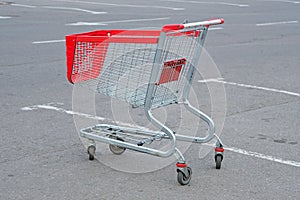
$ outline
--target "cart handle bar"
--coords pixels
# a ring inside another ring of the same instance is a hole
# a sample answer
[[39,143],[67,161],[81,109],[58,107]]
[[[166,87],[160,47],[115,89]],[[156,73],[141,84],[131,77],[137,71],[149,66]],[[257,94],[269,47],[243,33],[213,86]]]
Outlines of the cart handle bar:
[[203,26],[209,27],[211,25],[215,25],[222,24],[224,23],[224,19],[220,18],[216,18],[218,19],[212,19],[204,21],[198,22],[189,23],[183,24],[171,24],[163,26],[162,31],[165,32],[176,30],[180,30],[184,29],[195,28]]

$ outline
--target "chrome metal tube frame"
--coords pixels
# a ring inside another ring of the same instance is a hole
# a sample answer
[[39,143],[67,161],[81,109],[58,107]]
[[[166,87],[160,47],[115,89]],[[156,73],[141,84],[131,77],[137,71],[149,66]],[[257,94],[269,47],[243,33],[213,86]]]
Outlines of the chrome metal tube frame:
[[176,143],[176,138],[172,130],[171,130],[166,126],[154,117],[151,112],[152,102],[155,91],[157,87],[156,83],[157,83],[159,75],[161,64],[161,57],[164,44],[165,43],[166,33],[162,32],[161,32],[158,43],[156,53],[154,60],[153,66],[150,79],[150,83],[148,86],[145,102],[145,114],[148,120],[155,126],[165,133],[168,138],[169,138],[171,143],[170,145],[170,149],[166,151],[162,152],[160,152],[160,156],[163,157],[168,157],[174,154],[176,150],[175,151]]
[[164,132],[168,137],[169,140],[170,138],[170,142],[171,142],[169,150],[162,152],[163,151],[158,152],[160,153],[159,156],[164,157],[168,157],[174,154],[176,145],[176,138],[172,130],[170,129],[159,121],[152,115],[151,110],[148,110],[146,113],[146,115],[148,119],[152,124],[158,128],[160,128],[162,132]]
[[121,141],[115,139],[102,136],[91,133],[84,132],[80,132],[81,137],[87,138],[87,139],[96,141],[110,144],[122,147],[136,151],[143,153],[145,153],[161,157],[167,157],[173,154],[175,152],[171,152],[170,150],[166,152],[158,150],[151,148],[140,146],[135,145],[137,144],[133,144]]
[[[188,111],[189,111],[206,122],[208,124],[209,128],[208,133],[206,137],[197,137],[187,136],[176,134],[176,138],[179,140],[183,141],[199,143],[204,143],[208,142],[214,138],[215,136],[215,126],[213,121],[209,116],[192,106],[188,100],[190,89],[194,76],[195,66],[197,65],[197,61],[196,59],[192,61],[192,65],[190,69],[189,73],[187,77],[187,82],[185,86],[182,99],[183,99],[183,103]],[[204,44],[205,39],[207,32],[207,28],[204,28],[203,31],[198,40],[198,45],[201,47],[197,48],[197,49],[195,58],[199,58],[201,53],[201,50]],[[221,23],[223,21],[218,19],[219,20],[208,21],[210,22],[214,22],[210,25]],[[200,23],[194,23],[198,26],[199,24],[203,25]],[[186,27],[193,27],[193,25],[190,25]]]
[[200,143],[204,143],[208,142],[214,138],[215,136],[215,126],[213,120],[207,115],[194,107],[190,104],[188,100],[185,100],[183,104],[184,104],[187,109],[188,110],[195,115],[200,118],[207,123],[209,128],[208,133],[206,137],[195,137],[182,135],[176,134],[176,138],[179,140],[189,142]]
[[204,26],[208,28],[209,26],[214,25],[222,24],[224,23],[224,19],[220,18],[216,18],[218,19],[212,19],[204,21],[198,22],[189,23],[181,24],[169,24],[164,26],[162,30],[162,31],[166,32],[178,30],[192,29],[196,29]]
[[222,24],[224,23],[224,19],[220,19],[222,18],[218,19],[214,19],[198,22],[189,23],[183,24],[183,25],[185,29],[188,28],[195,28],[203,26],[207,26],[214,25]]

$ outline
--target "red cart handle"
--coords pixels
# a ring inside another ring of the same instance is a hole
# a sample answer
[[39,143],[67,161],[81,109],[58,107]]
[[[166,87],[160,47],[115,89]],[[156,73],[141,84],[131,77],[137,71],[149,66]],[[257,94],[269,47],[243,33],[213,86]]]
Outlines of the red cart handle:
[[224,19],[220,18],[216,18],[218,19],[212,19],[204,21],[198,22],[189,23],[183,24],[173,24],[165,25],[162,30],[163,31],[165,32],[175,30],[179,30],[191,28],[195,28],[203,26],[209,27],[211,25],[215,25],[222,24],[224,23]]

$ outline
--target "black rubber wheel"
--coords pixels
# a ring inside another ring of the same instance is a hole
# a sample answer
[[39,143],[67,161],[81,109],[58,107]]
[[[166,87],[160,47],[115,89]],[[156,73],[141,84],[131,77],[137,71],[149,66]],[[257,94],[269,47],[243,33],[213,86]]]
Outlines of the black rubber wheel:
[[[109,147],[110,151],[115,154],[118,155],[120,155],[125,152],[126,148],[115,145],[110,144]],[[124,140],[116,136],[112,136],[114,135],[110,136],[110,138],[116,139],[120,141],[124,141]]]
[[189,184],[189,183],[191,179],[192,171],[190,167],[187,167],[187,169],[188,175],[186,176],[183,172],[179,170],[177,175],[177,179],[178,181],[181,185],[185,185]]
[[89,146],[87,151],[88,151],[89,156],[89,160],[94,160],[96,148],[94,145],[90,145],[92,146]]
[[220,169],[221,168],[221,164],[223,159],[223,156],[221,155],[216,155],[215,158],[216,165],[216,169]]

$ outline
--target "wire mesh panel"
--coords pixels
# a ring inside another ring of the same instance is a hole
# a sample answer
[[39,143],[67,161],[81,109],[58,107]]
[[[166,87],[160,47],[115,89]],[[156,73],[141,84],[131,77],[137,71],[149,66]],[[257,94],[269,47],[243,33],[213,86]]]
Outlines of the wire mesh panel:
[[96,90],[101,93],[106,95],[111,96],[129,103],[135,107],[143,105],[144,103],[146,92],[150,77],[151,70],[152,68],[156,50],[156,45],[150,44],[142,44],[110,43],[108,48],[107,57],[106,57],[102,71],[97,81],[98,81]]
[[72,73],[72,80],[75,82],[83,82],[85,81],[94,79],[98,77],[99,75],[105,59],[108,46],[108,43],[104,42],[100,43],[91,41],[92,42],[89,42],[80,41],[76,43]]
[[163,45],[157,50],[160,54],[160,56],[157,62],[159,67],[158,74],[152,74],[157,77],[153,95],[155,97],[152,102],[152,108],[155,107],[163,106],[167,104],[176,103],[182,99],[182,96],[185,90],[189,89],[191,81],[193,77],[194,70],[200,55],[200,51],[203,43],[205,34],[207,29],[206,27],[198,27],[197,29],[193,30],[166,32],[166,33]]

